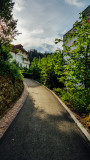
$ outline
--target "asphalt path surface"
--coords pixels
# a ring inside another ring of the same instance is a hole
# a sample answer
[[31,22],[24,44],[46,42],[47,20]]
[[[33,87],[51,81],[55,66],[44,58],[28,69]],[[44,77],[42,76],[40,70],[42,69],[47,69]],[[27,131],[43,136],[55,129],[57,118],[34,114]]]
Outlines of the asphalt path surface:
[[3,137],[0,142],[0,160],[90,160],[90,153],[84,136],[74,122],[68,113],[63,107],[54,95],[47,89],[43,86],[34,81],[28,79],[24,79],[27,84],[29,88],[29,94],[22,108],[8,129]]

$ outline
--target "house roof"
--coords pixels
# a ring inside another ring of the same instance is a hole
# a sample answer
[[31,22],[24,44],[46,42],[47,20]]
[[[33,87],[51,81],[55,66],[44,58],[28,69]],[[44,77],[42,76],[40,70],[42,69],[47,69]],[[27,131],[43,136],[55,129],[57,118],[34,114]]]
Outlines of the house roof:
[[22,51],[24,53],[28,54],[28,52],[23,48],[24,47],[20,44],[16,45],[12,45],[12,52],[17,53],[18,53],[18,50]]
[[85,12],[88,17],[90,18],[90,5],[82,12]]

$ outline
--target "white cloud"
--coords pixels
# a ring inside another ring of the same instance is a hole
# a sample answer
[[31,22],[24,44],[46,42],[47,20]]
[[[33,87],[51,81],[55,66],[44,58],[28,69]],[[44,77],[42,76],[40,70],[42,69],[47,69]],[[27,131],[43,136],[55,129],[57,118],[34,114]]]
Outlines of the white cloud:
[[23,2],[25,1],[21,0],[15,0],[15,2],[14,9],[19,12],[21,12],[24,8],[24,3]]
[[44,32],[44,30],[42,29],[35,29],[37,30],[33,30],[31,33],[32,35],[36,34],[34,35],[39,34],[45,33]]
[[[12,0],[15,2],[15,6],[13,14],[16,20],[17,19],[18,19],[17,28],[18,32],[21,33],[23,33],[16,37],[17,40],[12,43],[17,44],[22,44],[25,48],[27,50],[32,49],[36,48],[35,49],[43,51],[48,50],[55,51],[55,47],[56,49],[58,47],[62,49],[61,43],[60,43],[56,45],[54,44],[55,38],[62,38],[65,33],[69,30],[78,17],[78,13],[84,8],[83,5],[85,1],[83,0],[64,0],[64,4],[62,1],[63,0],[52,0],[52,2],[51,4],[51,0],[45,0],[47,1],[39,0]],[[75,6],[77,7],[72,7],[71,5]],[[77,18],[76,17],[77,14]]]
[[33,34],[39,34],[43,33],[43,32],[42,28],[40,31],[39,29],[31,31],[31,32],[23,27],[19,25],[17,29],[19,29],[17,30],[23,34],[21,34],[15,38],[17,39],[13,41],[13,44],[22,44],[25,48],[27,50],[34,49],[34,48],[39,50],[39,46],[40,47],[42,48],[41,52],[45,53],[46,51],[49,52],[54,52],[57,48],[58,46],[61,50],[62,49],[61,44],[59,44],[55,45],[54,42],[56,37],[52,36],[54,37],[45,37],[43,38],[39,36],[40,37],[33,37]]
[[49,39],[47,38],[42,39],[39,35],[39,37],[33,37],[33,35],[42,34],[44,31],[42,29],[38,29],[31,31],[28,30],[23,27],[21,26],[23,25],[19,25],[22,23],[20,21],[20,23],[17,28],[19,32],[19,33],[23,33],[16,37],[16,40],[13,41],[14,44],[22,44],[22,45],[26,47],[24,48],[29,48],[30,49],[31,48],[40,46],[44,43],[50,43],[51,45],[51,41],[49,37]]
[[[26,27],[22,25],[25,24],[25,20],[21,18],[20,18],[18,22],[17,29],[19,33],[21,33],[20,35],[16,36],[16,40],[13,41],[13,44],[22,44],[25,48],[27,50],[33,49],[34,48],[39,49],[40,46],[42,48],[42,52],[48,51],[52,52],[50,51],[55,51],[56,47],[54,43],[54,41],[56,37],[54,35],[51,37],[45,36],[45,32],[44,29],[40,28],[37,28],[32,30],[25,28]],[[46,47],[47,46],[49,47]]]
[[84,5],[84,3],[82,2],[79,1],[81,0],[66,0],[64,1],[70,5],[74,5],[78,7],[80,7]]

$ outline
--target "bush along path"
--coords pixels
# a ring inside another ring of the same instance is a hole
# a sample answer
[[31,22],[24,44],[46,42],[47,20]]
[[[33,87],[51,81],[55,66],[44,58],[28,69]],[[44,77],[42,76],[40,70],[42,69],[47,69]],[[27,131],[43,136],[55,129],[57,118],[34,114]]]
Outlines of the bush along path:
[[29,94],[22,108],[17,116],[3,137],[0,142],[0,158],[3,160],[7,159],[12,160],[22,159],[23,160],[25,159],[30,160],[30,159],[35,160],[46,160],[50,159],[61,160],[73,160],[85,160],[89,160],[90,156],[90,154],[89,149],[84,136],[80,131],[65,109],[63,107],[52,93],[43,86],[32,80],[26,79],[25,78],[25,82],[26,82],[28,86],[28,90]]
[[11,78],[6,76],[0,76],[0,118],[10,109],[19,98],[21,95],[23,91],[24,86],[23,85],[23,81],[18,80],[14,83],[16,84],[13,84]]

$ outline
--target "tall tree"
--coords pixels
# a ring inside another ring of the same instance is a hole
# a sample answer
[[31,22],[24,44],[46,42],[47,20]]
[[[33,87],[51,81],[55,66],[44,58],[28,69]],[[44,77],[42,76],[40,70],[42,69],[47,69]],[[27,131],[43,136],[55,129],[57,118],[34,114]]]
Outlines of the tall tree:
[[12,12],[14,4],[12,1],[13,0],[0,0],[0,44],[4,44],[3,45],[8,43],[12,41],[13,37],[14,38],[16,34],[18,34],[16,29],[17,21],[18,20],[14,20]]
[[[64,56],[67,56],[66,59],[65,75],[66,85],[70,87],[74,87],[78,84],[83,84],[85,88],[87,88],[89,87],[90,77],[90,44],[90,21],[86,15],[85,13],[81,13],[79,18],[80,20],[81,21],[76,21],[74,25],[73,26],[72,32],[68,32],[64,37],[63,41],[64,43],[63,48],[64,46]],[[71,46],[68,46],[67,43],[69,39],[69,41],[74,38],[76,37],[76,39],[72,44]],[[61,41],[60,39],[56,39],[56,43],[60,42]]]

